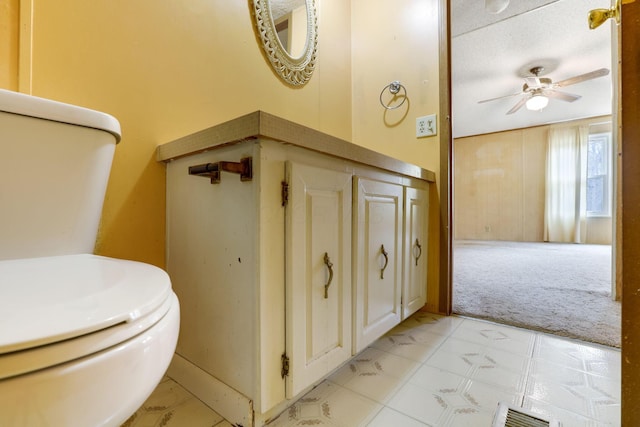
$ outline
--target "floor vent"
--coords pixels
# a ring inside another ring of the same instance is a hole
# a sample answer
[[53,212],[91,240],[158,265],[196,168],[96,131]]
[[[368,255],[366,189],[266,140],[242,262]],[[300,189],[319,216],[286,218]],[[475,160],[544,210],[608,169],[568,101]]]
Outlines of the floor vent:
[[504,403],[499,403],[494,419],[493,427],[559,427],[560,423],[556,420],[549,420],[542,418],[539,414],[534,414],[521,408],[514,408]]

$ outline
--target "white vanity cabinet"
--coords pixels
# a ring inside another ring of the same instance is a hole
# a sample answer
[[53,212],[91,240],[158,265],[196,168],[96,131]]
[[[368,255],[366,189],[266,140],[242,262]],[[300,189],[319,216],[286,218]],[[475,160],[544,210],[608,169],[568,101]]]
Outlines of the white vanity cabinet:
[[395,184],[377,181],[357,176],[354,179],[354,191],[356,195],[354,206],[355,242],[354,248],[355,292],[355,351],[359,352],[400,322],[402,314],[401,305],[403,253],[404,240],[402,236],[403,224],[403,186]]
[[[254,140],[174,159],[167,164],[167,252],[166,267],[181,305],[181,326],[176,352],[168,373],[174,379],[227,419],[238,425],[247,426],[253,425],[255,414],[266,412],[285,399],[285,382],[281,374],[285,349],[285,221],[280,189],[284,174],[284,163],[260,157],[266,154]],[[190,167],[227,161],[237,163],[243,158],[252,158],[253,177],[251,181],[241,181],[238,175],[222,171],[219,184],[212,184],[209,178],[189,174]]]
[[286,394],[288,399],[294,397],[310,385],[324,377],[351,357],[352,307],[351,268],[351,230],[352,174],[294,162],[287,162],[288,200],[285,207],[286,223],[286,323],[287,336],[286,345],[290,371],[287,380]]
[[425,285],[427,278],[428,226],[429,192],[428,188],[421,189],[412,187],[404,187],[404,211],[403,250],[404,258],[402,303],[403,311],[402,316],[403,320],[421,308],[426,304],[426,295],[427,289]]
[[[428,188],[417,188],[397,183],[397,177],[392,175],[382,176],[378,180],[354,176],[354,239],[353,258],[355,297],[354,325],[355,329],[354,350],[359,352],[392,328],[426,304],[427,250]],[[385,182],[385,178],[396,182]]]
[[167,374],[232,423],[243,427],[264,425],[312,387],[408,315],[425,305],[428,190],[433,173],[259,111],[158,147],[158,159],[167,163],[167,269],[181,304],[181,329],[176,354]]

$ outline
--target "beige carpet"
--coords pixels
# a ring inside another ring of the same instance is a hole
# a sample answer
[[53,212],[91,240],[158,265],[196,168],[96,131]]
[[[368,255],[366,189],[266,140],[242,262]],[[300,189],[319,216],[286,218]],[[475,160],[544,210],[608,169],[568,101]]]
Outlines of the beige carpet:
[[611,247],[604,245],[592,245],[482,241],[457,241],[454,247],[454,274],[453,307],[454,313],[498,322],[620,348],[621,323],[621,304],[611,300]]

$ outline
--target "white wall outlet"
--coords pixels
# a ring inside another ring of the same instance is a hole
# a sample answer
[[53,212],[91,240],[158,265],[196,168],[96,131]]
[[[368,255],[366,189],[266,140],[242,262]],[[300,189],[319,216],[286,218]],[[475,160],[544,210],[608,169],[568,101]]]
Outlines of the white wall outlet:
[[437,134],[436,119],[436,114],[426,116],[418,117],[416,120],[416,137],[433,136]]

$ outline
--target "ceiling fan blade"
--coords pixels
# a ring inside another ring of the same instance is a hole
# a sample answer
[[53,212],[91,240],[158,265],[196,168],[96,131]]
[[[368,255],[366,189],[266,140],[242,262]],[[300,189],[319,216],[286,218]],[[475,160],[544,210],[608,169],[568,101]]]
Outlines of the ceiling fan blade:
[[529,98],[530,97],[523,97],[513,108],[506,113],[508,115],[512,114],[519,110],[525,104]]
[[573,102],[581,98],[581,96],[579,95],[572,94],[555,90],[546,90],[542,92],[547,97],[557,99],[568,102]]
[[523,93],[521,92],[517,92],[517,93],[506,95],[494,98],[478,101],[478,103],[484,103],[496,100],[513,97],[514,96],[520,95]]
[[610,70],[606,68],[601,69],[595,70],[591,72],[576,76],[554,83],[554,87],[562,87],[571,85],[579,83],[584,81],[589,80],[608,75]]

